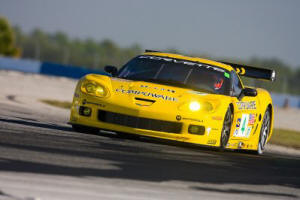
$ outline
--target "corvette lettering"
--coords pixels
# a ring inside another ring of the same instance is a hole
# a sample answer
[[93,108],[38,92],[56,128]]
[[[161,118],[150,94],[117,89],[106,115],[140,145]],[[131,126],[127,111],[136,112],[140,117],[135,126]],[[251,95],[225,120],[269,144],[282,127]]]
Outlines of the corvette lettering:
[[162,57],[152,56],[142,55],[144,56],[139,56],[139,58],[149,59],[156,60],[162,60],[164,61],[178,63],[188,65],[202,67],[206,67],[208,69],[212,69],[216,71],[218,71],[224,73],[225,71],[226,70],[216,67],[212,66],[205,64],[204,64],[193,62],[181,60],[177,60],[172,58],[166,58]]
[[178,101],[178,99],[177,98],[165,95],[162,95],[154,93],[141,91],[135,90],[130,90],[120,89],[116,89],[116,92],[120,92],[124,94],[129,94],[142,95],[148,97],[152,97],[165,100],[170,101]]

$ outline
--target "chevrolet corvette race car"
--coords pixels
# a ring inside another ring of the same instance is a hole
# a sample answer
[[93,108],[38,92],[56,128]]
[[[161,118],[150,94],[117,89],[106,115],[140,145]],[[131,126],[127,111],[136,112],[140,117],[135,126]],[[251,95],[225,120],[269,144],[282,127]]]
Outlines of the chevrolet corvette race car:
[[271,70],[204,59],[148,50],[143,54],[132,59],[119,70],[113,66],[106,66],[104,70],[112,75],[110,76],[104,75],[90,74],[80,79],[75,90],[71,110],[70,123],[75,131],[91,131],[108,130],[120,133],[126,133],[216,147],[224,149],[235,149],[252,150],[261,155],[272,134],[274,111],[270,94],[265,89],[247,87],[243,85],[240,76],[244,76],[273,81],[275,80],[275,71]]

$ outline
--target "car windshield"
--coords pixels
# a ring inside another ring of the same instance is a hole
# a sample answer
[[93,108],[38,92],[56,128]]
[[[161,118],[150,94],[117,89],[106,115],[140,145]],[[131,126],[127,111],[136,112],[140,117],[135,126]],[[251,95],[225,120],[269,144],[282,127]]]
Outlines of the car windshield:
[[162,57],[145,55],[141,55],[133,59],[126,64],[119,72],[118,77],[126,79],[135,80],[158,83],[163,84],[181,87],[188,88],[202,92],[218,94],[229,95],[230,87],[230,74],[227,70],[218,67],[197,62],[182,60],[166,57]]

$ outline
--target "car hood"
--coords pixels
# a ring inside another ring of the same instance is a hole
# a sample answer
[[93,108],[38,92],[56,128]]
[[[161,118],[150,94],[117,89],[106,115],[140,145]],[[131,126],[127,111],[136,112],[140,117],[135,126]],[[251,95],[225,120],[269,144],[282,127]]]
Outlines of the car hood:
[[214,94],[210,94],[189,89],[183,88],[162,84],[155,83],[151,82],[130,80],[100,75],[89,75],[85,78],[92,79],[98,82],[106,87],[109,92],[109,96],[108,99],[116,104],[133,105],[144,107],[153,107],[157,109],[168,109],[189,110],[189,104],[194,101],[198,102],[202,105],[210,106],[210,110],[215,110],[221,105],[220,96],[223,99],[229,98],[227,96]]

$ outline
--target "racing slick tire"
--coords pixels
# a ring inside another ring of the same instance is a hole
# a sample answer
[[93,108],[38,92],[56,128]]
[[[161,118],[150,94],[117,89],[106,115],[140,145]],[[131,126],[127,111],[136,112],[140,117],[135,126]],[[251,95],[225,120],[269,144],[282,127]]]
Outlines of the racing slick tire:
[[256,152],[258,155],[262,155],[265,149],[265,146],[267,142],[268,137],[269,137],[271,121],[271,116],[270,109],[268,108],[265,113],[264,116],[260,132],[259,142],[258,143],[258,148]]
[[221,149],[225,149],[227,144],[229,140],[231,128],[233,120],[233,113],[231,107],[228,107],[227,111],[224,118],[223,126],[220,139],[220,147]]
[[99,133],[99,129],[92,127],[84,126],[82,125],[72,124],[72,129],[77,132],[83,133],[87,133],[94,134]]

